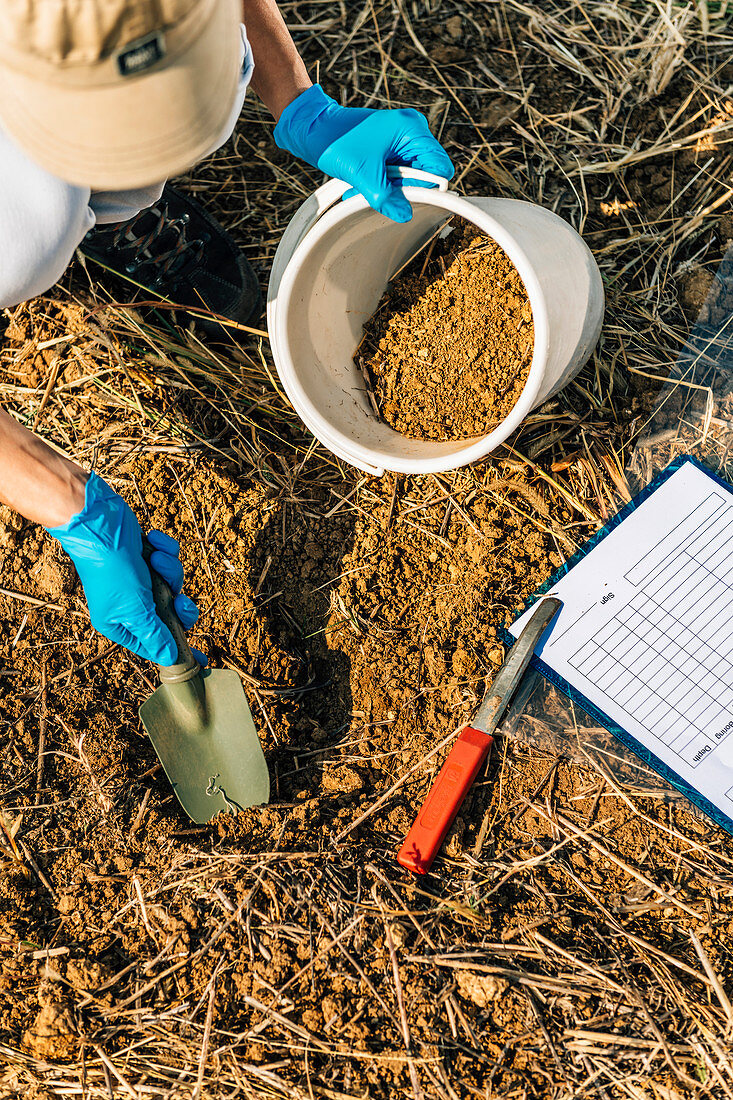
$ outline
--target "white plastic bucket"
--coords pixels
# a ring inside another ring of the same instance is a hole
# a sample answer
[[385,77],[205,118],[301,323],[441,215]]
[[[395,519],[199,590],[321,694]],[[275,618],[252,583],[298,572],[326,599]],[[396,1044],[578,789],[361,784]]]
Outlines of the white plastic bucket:
[[[599,337],[605,305],[600,273],[588,246],[567,222],[542,207],[522,201],[484,197],[465,198],[447,189],[447,181],[415,170],[399,168],[399,176],[415,177],[437,184],[437,188],[405,187],[405,193],[414,208],[413,220],[399,225],[371,209],[360,194],[341,201],[349,185],[330,179],[301,205],[284,233],[274,259],[268,291],[267,319],[274,361],[287,397],[308,428],[334,454],[360,469],[379,476],[386,470],[415,474],[452,469],[482,459],[508,437],[531,410],[571,380],[590,355]],[[535,338],[532,362],[523,393],[505,420],[485,436],[452,442],[418,441],[399,434],[376,417],[366,394],[363,378],[352,358],[361,338],[364,324],[375,310],[391,276],[451,213],[474,223],[498,243],[512,261],[524,283],[532,308]]]

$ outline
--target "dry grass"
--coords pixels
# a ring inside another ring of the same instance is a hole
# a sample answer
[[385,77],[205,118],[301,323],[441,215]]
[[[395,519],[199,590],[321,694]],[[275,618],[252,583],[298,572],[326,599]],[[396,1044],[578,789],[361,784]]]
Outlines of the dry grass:
[[[162,876],[123,881],[110,904],[107,928],[120,935],[135,925],[148,937],[138,959],[101,980],[64,981],[69,1018],[56,1026],[81,1042],[73,1057],[36,1056],[15,1037],[0,1040],[1,1096],[219,1100],[238,1097],[350,1100],[369,1095],[455,1100],[472,1097],[679,1100],[684,1097],[732,1098],[733,845],[718,828],[689,814],[654,777],[633,771],[598,730],[586,769],[573,769],[551,756],[551,733],[576,761],[590,752],[582,716],[541,692],[515,732],[546,750],[503,744],[470,845],[453,844],[437,876],[415,886],[397,873],[385,810],[424,793],[436,756],[395,757],[391,782],[373,791],[359,815],[290,846],[182,831],[161,841]],[[327,89],[351,103],[420,105],[454,157],[462,189],[542,202],[582,231],[601,265],[609,303],[602,341],[579,378],[532,417],[492,464],[435,478],[394,479],[388,491],[340,464],[309,439],[278,388],[265,336],[250,335],[239,350],[214,350],[173,326],[165,307],[154,314],[113,301],[90,269],[11,315],[28,342],[0,350],[6,380],[21,362],[36,362],[36,384],[2,384],[3,404],[55,445],[110,479],[133,454],[175,456],[184,481],[187,463],[208,461],[233,473],[242,487],[264,487],[266,507],[323,516],[375,517],[386,534],[406,523],[427,531],[441,547],[452,515],[471,525],[477,500],[500,505],[543,533],[560,556],[571,554],[657,467],[690,447],[730,473],[731,411],[721,406],[723,369],[711,370],[704,350],[652,420],[653,394],[688,338],[677,289],[702,266],[714,271],[725,248],[719,218],[731,196],[733,112],[727,97],[733,78],[726,0],[685,4],[610,0],[526,5],[514,0],[368,0],[364,3],[285,1],[287,21]],[[265,277],[282,229],[320,176],[276,151],[260,108],[250,100],[233,142],[184,181],[241,240]],[[5,794],[0,854],[56,897],[41,839],[24,849],[13,786]],[[45,945],[3,938],[1,950],[27,964],[27,986],[53,981],[54,968],[81,950],[61,934]],[[78,732],[69,732],[103,816],[113,807],[115,792],[94,774]],[[198,933],[188,941],[166,928],[161,913],[188,905],[198,912]],[[368,759],[356,722],[322,759]],[[339,988],[321,1028],[308,1025],[311,990]],[[247,679],[266,721],[277,686]],[[244,993],[233,979],[243,970],[261,974],[260,984]],[[275,980],[272,957],[283,949],[296,961]],[[83,430],[91,416],[103,416],[109,426],[95,439]],[[134,816],[132,835],[145,828],[149,791]],[[348,629],[365,630],[355,611],[342,605]],[[42,783],[42,749],[31,785]],[[247,1026],[229,1029],[229,1011]]]

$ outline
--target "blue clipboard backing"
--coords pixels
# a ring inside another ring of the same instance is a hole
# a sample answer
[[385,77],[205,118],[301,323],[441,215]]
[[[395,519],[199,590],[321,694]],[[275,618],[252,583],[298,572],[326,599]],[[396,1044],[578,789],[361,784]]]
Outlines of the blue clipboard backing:
[[[728,816],[626,730],[619,726],[572,685],[534,655],[529,664],[615,737],[709,817],[733,836],[733,818]],[[691,455],[681,455],[656,475],[645,488],[623,507],[565,563],[554,572],[524,603],[516,613],[514,621],[541,596],[549,592],[558,581],[614,530],[670,477],[685,464],[690,463],[708,476],[714,482],[733,496],[733,486],[721,478],[711,469]],[[501,633],[506,644],[511,647],[516,640],[504,627]]]

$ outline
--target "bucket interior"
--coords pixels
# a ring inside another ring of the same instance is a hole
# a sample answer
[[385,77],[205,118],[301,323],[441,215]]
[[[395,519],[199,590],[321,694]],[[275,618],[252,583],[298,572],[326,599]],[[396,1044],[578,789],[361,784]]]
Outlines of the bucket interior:
[[287,307],[286,338],[300,395],[323,417],[318,435],[324,443],[339,442],[333,431],[343,434],[349,446],[355,444],[369,449],[374,457],[382,457],[388,469],[396,456],[411,461],[456,455],[476,441],[470,439],[442,442],[408,439],[377,419],[369,402],[361,372],[352,360],[362,336],[363,326],[376,309],[391,275],[395,273],[450,214],[445,208],[415,203],[413,220],[402,225],[388,220],[367,207],[332,226],[310,247],[295,278]]

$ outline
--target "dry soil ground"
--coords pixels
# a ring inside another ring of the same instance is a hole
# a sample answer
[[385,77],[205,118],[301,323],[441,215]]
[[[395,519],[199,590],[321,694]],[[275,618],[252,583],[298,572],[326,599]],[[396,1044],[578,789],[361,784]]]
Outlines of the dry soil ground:
[[[288,22],[327,89],[351,103],[419,105],[454,157],[461,189],[543,202],[581,230],[601,264],[609,303],[603,339],[583,374],[486,464],[444,477],[375,479],[341,467],[306,435],[276,388],[265,338],[245,338],[240,351],[210,348],[173,325],[168,310],[127,309],[135,289],[112,286],[79,263],[52,292],[5,315],[0,356],[2,400],[24,422],[109,480],[148,523],[181,539],[189,590],[203,610],[193,641],[243,676],[271,770],[272,804],[208,827],[192,828],[178,809],[137,719],[137,707],[154,685],[152,668],[93,634],[74,574],[50,538],[5,511],[0,518],[0,721],[4,866],[0,880],[0,1093],[1,1097],[320,1098],[628,1097],[637,1100],[732,1096],[733,839],[680,804],[526,745],[500,741],[430,877],[416,883],[394,863],[394,853],[440,762],[433,748],[469,715],[504,656],[498,630],[520,601],[601,524],[629,490],[623,471],[733,232],[730,214],[733,65],[725,4],[521,3],[516,0],[369,0],[365,4],[285,2]],[[287,219],[320,177],[275,149],[264,114],[249,101],[233,142],[182,181],[235,233],[264,278]],[[730,476],[724,416],[718,408],[705,453]],[[660,443],[665,461],[683,446],[674,430]]]

